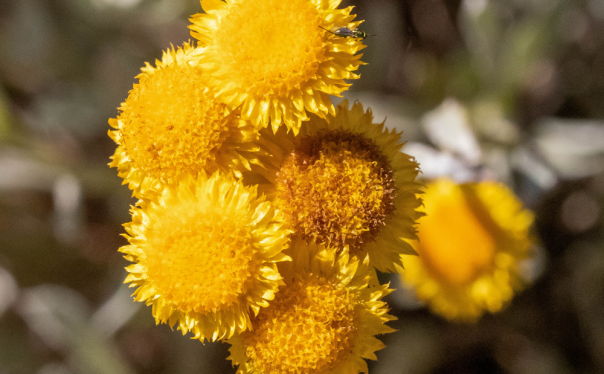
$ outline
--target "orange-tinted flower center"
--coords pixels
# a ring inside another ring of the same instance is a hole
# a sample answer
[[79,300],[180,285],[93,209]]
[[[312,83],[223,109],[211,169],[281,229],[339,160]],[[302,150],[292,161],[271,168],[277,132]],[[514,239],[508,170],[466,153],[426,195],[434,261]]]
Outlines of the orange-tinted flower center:
[[[496,244],[494,236],[481,222],[465,198],[461,189],[457,188],[437,193],[432,196],[426,196],[426,216],[419,221],[419,246],[418,251],[421,259],[429,270],[436,277],[454,285],[467,284],[475,279],[492,265],[496,250]],[[432,188],[441,188],[435,184]],[[448,185],[442,188],[451,188]]]

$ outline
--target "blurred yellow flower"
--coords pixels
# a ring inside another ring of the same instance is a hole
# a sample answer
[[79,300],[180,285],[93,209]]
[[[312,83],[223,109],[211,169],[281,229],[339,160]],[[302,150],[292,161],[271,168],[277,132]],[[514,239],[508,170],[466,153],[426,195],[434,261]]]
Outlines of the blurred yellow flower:
[[382,271],[402,271],[402,254],[415,254],[414,250],[406,239],[416,239],[415,221],[423,214],[416,210],[422,204],[419,197],[421,185],[414,181],[420,169],[412,157],[400,152],[403,145],[400,141],[401,134],[384,128],[384,124],[373,124],[371,110],[365,112],[361,104],[355,103],[350,110],[346,100],[338,106],[336,115],[326,120],[313,116],[309,122],[305,122],[297,138],[281,129],[274,135],[268,130],[261,131],[261,140],[275,157],[265,176],[275,185],[275,203],[284,213],[296,238],[323,243],[341,250],[349,245],[351,255],[358,255],[363,259],[368,252],[371,265]]
[[290,259],[281,252],[288,245],[290,230],[284,228],[282,215],[263,197],[257,197],[256,189],[245,187],[230,174],[226,176],[218,172],[209,177],[202,171],[197,178],[187,177],[175,186],[166,186],[157,194],[153,194],[132,210],[132,222],[125,225],[130,244],[119,249],[133,265],[127,267],[129,274],[125,281],[131,283],[130,287],[138,287],[134,294],[135,299],[153,307],[152,312],[157,323],[177,324],[184,334],[190,331],[199,339],[215,340],[231,337],[234,333],[246,330],[250,324],[250,309],[256,314],[273,299],[281,280],[276,263]]
[[352,373],[367,372],[367,365],[364,358],[376,360],[374,352],[385,346],[374,335],[395,331],[384,324],[396,318],[387,314],[387,305],[381,298],[393,291],[386,285],[369,288],[368,283],[373,271],[369,266],[367,258],[362,262],[356,257],[349,258],[346,248],[337,257],[334,249],[314,244],[307,244],[302,241],[295,241],[288,252],[294,261],[278,265],[285,282],[268,308],[264,308],[252,321],[253,328],[231,338],[228,342],[232,344],[230,358],[235,365],[239,365],[238,374],[273,374]]
[[474,321],[485,312],[498,312],[512,299],[514,292],[522,286],[518,265],[519,261],[529,258],[533,241],[529,230],[534,218],[531,211],[523,209],[521,203],[512,192],[502,184],[493,182],[458,184],[448,180],[438,180],[429,184],[424,196],[426,216],[419,221],[419,241],[412,243],[420,256],[405,256],[405,269],[401,276],[404,284],[415,289],[417,296],[426,302],[434,312],[452,320]]
[[201,0],[205,12],[192,16],[192,35],[199,40],[199,45],[205,47],[200,54],[200,64],[208,73],[211,86],[215,88],[219,98],[231,108],[241,106],[242,117],[251,120],[257,128],[267,127],[270,121],[274,131],[283,123],[296,134],[309,111],[322,117],[335,112],[328,95],[339,95],[351,85],[344,80],[359,78],[354,72],[362,62],[356,53],[364,48],[361,39],[338,37],[321,28],[332,30],[343,28],[355,29],[361,22],[353,22],[355,16],[350,14],[352,7],[336,9],[341,0],[274,0],[254,1],[232,0]]
[[231,113],[224,104],[217,103],[204,81],[206,73],[193,62],[194,47],[186,42],[182,48],[168,50],[163,53],[162,61],[156,61],[156,69],[147,63],[125,102],[121,104],[119,117],[109,121],[115,131],[109,131],[109,135],[119,145],[109,166],[118,167],[118,173],[137,195],[157,186],[159,182],[170,184],[187,175],[195,176],[201,170],[211,173],[217,170],[232,171],[238,176],[249,167],[249,162],[255,162],[254,153],[258,148],[252,143],[257,137],[257,132],[249,122],[240,119],[236,113]]

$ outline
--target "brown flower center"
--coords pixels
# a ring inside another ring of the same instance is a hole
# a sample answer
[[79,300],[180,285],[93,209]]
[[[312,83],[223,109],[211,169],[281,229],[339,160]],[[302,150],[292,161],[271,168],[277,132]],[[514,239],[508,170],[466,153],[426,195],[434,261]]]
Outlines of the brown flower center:
[[294,231],[294,237],[322,242],[340,249],[348,244],[353,252],[362,248],[365,242],[373,241],[395,209],[394,202],[396,195],[393,172],[388,159],[374,142],[362,135],[340,130],[331,130],[312,136],[305,137],[299,140],[295,149],[285,158],[277,177],[277,203],[287,216]]

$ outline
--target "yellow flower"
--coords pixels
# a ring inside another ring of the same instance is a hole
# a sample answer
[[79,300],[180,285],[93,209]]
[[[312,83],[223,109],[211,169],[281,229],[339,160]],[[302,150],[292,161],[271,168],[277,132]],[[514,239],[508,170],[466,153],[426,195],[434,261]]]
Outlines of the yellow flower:
[[521,203],[509,189],[501,184],[493,182],[458,184],[448,180],[440,180],[430,183],[424,196],[426,216],[419,221],[419,242],[413,243],[420,257],[406,256],[402,280],[409,286],[414,288],[419,298],[426,301],[433,311],[451,320],[474,321],[485,312],[497,312],[507,304],[522,284],[517,263],[529,257],[532,240],[529,229],[533,221],[533,213],[522,208]]
[[297,133],[308,112],[323,116],[335,113],[328,94],[338,96],[350,86],[344,79],[356,79],[360,76],[354,73],[362,62],[356,53],[364,48],[361,39],[338,37],[321,28],[332,30],[343,28],[355,29],[361,22],[352,22],[356,15],[350,15],[352,8],[336,9],[341,0],[271,0],[255,1],[233,0],[201,0],[205,13],[192,16],[192,35],[199,40],[199,45],[205,48],[200,55],[200,63],[211,77],[210,81],[221,99],[232,108],[242,105],[241,112],[243,118],[251,120],[257,128],[266,127],[270,122],[275,132],[282,123]]
[[413,249],[406,239],[416,239],[415,221],[423,214],[415,210],[422,204],[419,197],[421,185],[414,181],[420,168],[413,158],[401,152],[401,134],[384,128],[384,124],[372,124],[372,114],[370,110],[364,111],[361,104],[356,103],[348,110],[348,101],[343,101],[338,107],[336,116],[324,120],[314,116],[309,122],[305,122],[297,138],[281,129],[275,136],[269,130],[262,130],[260,143],[276,157],[270,162],[266,162],[267,167],[265,177],[275,184],[274,191],[268,192],[275,197],[275,203],[285,215],[294,233],[294,238],[323,243],[341,250],[349,245],[351,255],[358,255],[362,258],[368,253],[372,265],[381,271],[402,271],[402,254],[414,254]]
[[157,194],[153,194],[132,210],[132,222],[125,225],[130,244],[119,249],[133,265],[127,267],[129,274],[125,281],[131,283],[130,287],[138,287],[134,294],[135,300],[151,305],[156,323],[177,324],[184,334],[190,331],[199,339],[215,340],[229,337],[248,328],[250,324],[249,309],[257,314],[261,307],[266,307],[282,282],[275,262],[290,260],[282,251],[288,244],[290,231],[284,228],[282,215],[263,197],[257,197],[256,189],[246,187],[231,175],[224,176],[218,172],[209,177],[202,170],[197,178],[187,177],[175,186],[166,186]]
[[240,119],[236,113],[231,113],[226,106],[215,101],[214,95],[207,87],[204,81],[206,73],[193,62],[194,48],[188,42],[182,48],[165,51],[161,61],[156,61],[156,69],[147,63],[127,99],[121,106],[119,118],[108,121],[116,131],[109,131],[109,135],[119,145],[109,166],[118,167],[118,173],[137,195],[157,186],[159,182],[171,184],[186,175],[195,175],[202,170],[211,173],[217,170],[232,171],[238,176],[249,167],[249,162],[255,162],[253,154],[258,148],[251,143],[257,136],[257,132],[249,122]]
[[278,264],[285,283],[267,309],[262,309],[258,315],[252,318],[253,328],[228,340],[232,345],[230,358],[235,365],[239,365],[238,374],[312,374],[316,373],[331,374],[354,374],[368,371],[364,358],[376,360],[374,352],[385,346],[374,336],[394,331],[384,323],[396,319],[387,313],[387,304],[380,299],[392,291],[387,285],[367,288],[371,273],[367,258],[362,262],[356,257],[349,258],[347,248],[336,257],[335,250],[319,245],[295,241],[288,252],[292,255],[293,262]]

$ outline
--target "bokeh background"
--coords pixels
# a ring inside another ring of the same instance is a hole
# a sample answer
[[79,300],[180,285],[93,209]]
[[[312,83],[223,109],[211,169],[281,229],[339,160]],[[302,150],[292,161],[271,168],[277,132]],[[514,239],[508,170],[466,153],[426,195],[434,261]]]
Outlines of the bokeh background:
[[[494,177],[508,184],[537,216],[535,230],[539,240],[534,259],[525,264],[526,276],[534,281],[504,312],[483,317],[477,324],[453,324],[431,314],[402,289],[395,276],[383,276],[399,289],[387,299],[398,320],[390,324],[399,331],[382,337],[387,346],[369,368],[374,373],[604,373],[604,235],[602,213],[604,206],[604,0],[356,0],[342,3],[355,6],[360,19],[367,20],[360,28],[377,36],[367,38],[362,76],[345,96],[372,108],[377,120],[404,131],[405,151],[419,158],[425,179],[446,174],[458,180]],[[121,225],[129,220],[130,193],[107,163],[116,146],[108,137],[108,118],[115,117],[141,66],[160,57],[162,50],[190,39],[187,17],[202,10],[197,0],[0,0],[0,374],[38,374],[233,373],[225,344],[193,341],[164,325],[156,327],[149,309],[130,299],[131,290],[122,284],[127,263],[116,250],[126,243]]]

